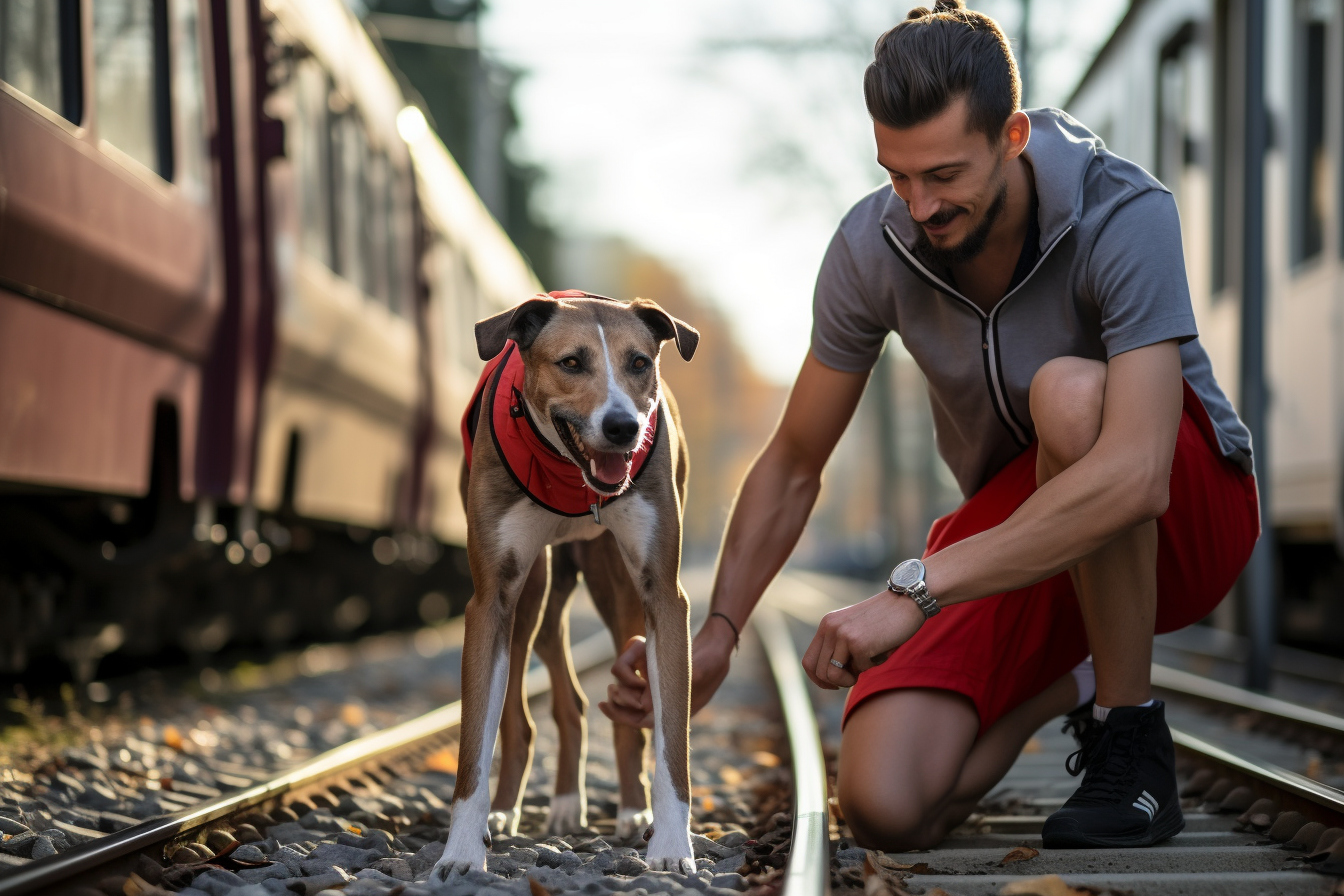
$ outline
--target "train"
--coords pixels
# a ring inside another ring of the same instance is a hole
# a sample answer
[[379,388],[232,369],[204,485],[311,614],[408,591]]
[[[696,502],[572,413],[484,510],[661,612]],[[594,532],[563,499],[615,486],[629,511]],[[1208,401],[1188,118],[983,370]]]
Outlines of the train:
[[457,494],[462,447],[457,425],[480,369],[471,324],[538,291],[538,278],[476,194],[355,15],[339,0],[13,0],[0,5],[0,674],[20,675],[47,662],[65,663],[77,679],[90,680],[110,655],[134,658],[175,651],[199,659],[235,644],[276,645],[443,619],[469,597],[464,514]]
[[[1344,1],[1297,0],[1266,5],[1264,94],[1271,141],[1264,161],[1266,376],[1269,397],[1266,447],[1257,464],[1262,481],[1267,481],[1280,596],[1279,621],[1284,640],[1315,648],[1337,650],[1344,641],[1344,413],[1344,270]],[[1066,103],[1067,110],[1099,135],[1109,148],[1151,170],[1176,195],[1187,267],[1200,334],[1221,383],[1235,401],[1239,391],[1244,130],[1244,5],[1222,0],[1135,0]],[[1221,629],[1245,630],[1235,601],[1225,601],[1212,622]]]

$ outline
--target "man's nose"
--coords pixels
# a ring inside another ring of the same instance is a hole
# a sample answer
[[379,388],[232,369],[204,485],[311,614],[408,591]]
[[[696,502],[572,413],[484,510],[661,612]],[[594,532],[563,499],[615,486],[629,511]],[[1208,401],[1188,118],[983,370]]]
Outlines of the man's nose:
[[912,218],[918,222],[924,222],[939,211],[942,204],[940,199],[934,196],[931,191],[917,186],[911,186],[907,202]]

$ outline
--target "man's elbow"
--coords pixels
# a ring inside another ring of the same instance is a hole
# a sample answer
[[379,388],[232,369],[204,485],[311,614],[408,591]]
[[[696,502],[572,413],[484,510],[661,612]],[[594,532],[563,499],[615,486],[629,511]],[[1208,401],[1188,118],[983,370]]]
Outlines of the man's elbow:
[[1166,513],[1170,502],[1170,469],[1162,471],[1150,470],[1137,471],[1131,476],[1118,478],[1123,484],[1124,496],[1122,502],[1128,511],[1129,522],[1133,525],[1139,525],[1157,519]]

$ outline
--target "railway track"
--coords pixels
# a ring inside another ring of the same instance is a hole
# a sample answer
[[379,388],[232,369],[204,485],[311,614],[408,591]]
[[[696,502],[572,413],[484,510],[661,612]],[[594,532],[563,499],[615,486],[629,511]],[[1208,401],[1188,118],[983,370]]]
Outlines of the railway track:
[[[263,781],[0,872],[0,896],[53,893],[146,895],[179,890],[192,894],[318,892],[337,888],[349,894],[505,891],[551,893],[626,890],[726,893],[745,889],[808,896],[826,891],[829,835],[824,766],[797,659],[783,625],[766,610],[753,641],[744,640],[736,697],[693,727],[697,873],[693,879],[648,870],[638,855],[643,844],[621,844],[612,837],[615,804],[602,798],[603,745],[611,742],[598,715],[590,739],[590,814],[598,815],[591,829],[565,838],[547,838],[542,831],[549,714],[538,704],[533,709],[539,729],[538,759],[519,837],[496,836],[487,868],[433,889],[425,880],[446,835],[460,706],[457,702],[326,751]],[[574,645],[575,664],[590,695],[604,688],[613,649],[605,630]],[[400,817],[387,807],[424,790],[437,808],[416,818]],[[534,700],[550,689],[544,669],[534,668],[527,679],[528,694]],[[775,766],[783,756],[793,759],[792,775]],[[368,810],[355,823],[351,806]]]
[[[885,855],[858,848],[826,803],[827,761],[838,736],[836,695],[809,688],[798,665],[798,651],[820,614],[839,603],[794,577],[783,577],[760,610],[725,690],[693,723],[693,787],[698,875],[693,878],[646,871],[638,845],[614,842],[614,803],[603,795],[605,718],[592,714],[593,829],[565,838],[544,837],[549,718],[538,703],[538,759],[519,837],[496,837],[486,872],[475,872],[439,890],[424,882],[446,835],[459,704],[454,703],[314,756],[264,781],[0,873],[0,893],[156,894],[183,889],[189,896],[343,891],[350,896],[475,892],[750,892],[808,896],[826,893],[978,895],[982,894],[1187,893],[1333,894],[1344,871],[1344,793],[1298,768],[1282,766],[1219,739],[1215,730],[1308,746],[1310,754],[1335,758],[1344,739],[1344,719],[1164,667],[1154,667],[1154,684],[1171,709],[1188,828],[1169,843],[1147,850],[1049,851],[1041,849],[1039,827],[1077,785],[1062,769],[1075,744],[1052,725],[1042,729],[979,811],[934,851]],[[589,695],[603,688],[613,647],[604,631],[576,643],[574,653]],[[386,808],[429,791],[431,809],[411,818]],[[549,689],[544,670],[529,675],[528,693],[537,698]],[[773,767],[782,756],[792,761],[790,771]]]
[[[1344,718],[1155,664],[1153,687],[1167,703],[1177,749],[1187,830],[1169,842],[1147,850],[1042,850],[1039,831],[1046,817],[1071,794],[1079,782],[1064,772],[1064,760],[1077,746],[1052,723],[1036,734],[1002,784],[988,795],[975,815],[936,849],[918,853],[877,855],[849,846],[843,827],[832,867],[842,887],[871,894],[938,893],[942,896],[1114,893],[1147,894],[1336,893],[1344,870],[1344,792],[1327,782],[1330,761],[1344,756]],[[775,591],[776,604],[802,623],[794,629],[800,643],[825,613],[854,599],[854,593],[839,602],[803,578],[783,578]],[[818,703],[836,699],[818,690],[813,693]]]

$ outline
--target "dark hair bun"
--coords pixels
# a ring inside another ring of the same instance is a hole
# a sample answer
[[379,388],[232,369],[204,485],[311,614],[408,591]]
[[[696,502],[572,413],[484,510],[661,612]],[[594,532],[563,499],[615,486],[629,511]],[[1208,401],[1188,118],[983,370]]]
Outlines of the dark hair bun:
[[936,0],[932,10],[922,6],[911,9],[907,15],[907,20],[920,19],[931,15],[961,11],[965,9],[964,0]]

